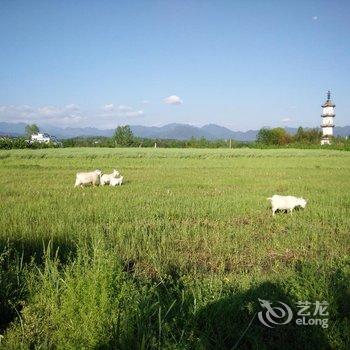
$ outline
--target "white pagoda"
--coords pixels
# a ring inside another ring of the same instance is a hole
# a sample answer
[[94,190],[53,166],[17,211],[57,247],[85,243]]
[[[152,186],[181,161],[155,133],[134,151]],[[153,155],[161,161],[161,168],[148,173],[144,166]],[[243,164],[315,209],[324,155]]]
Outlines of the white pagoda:
[[330,91],[328,91],[327,96],[327,100],[322,106],[322,122],[321,126],[322,130],[322,134],[321,145],[330,144],[333,136],[334,123],[335,111],[335,106],[331,100],[330,98],[331,96]]

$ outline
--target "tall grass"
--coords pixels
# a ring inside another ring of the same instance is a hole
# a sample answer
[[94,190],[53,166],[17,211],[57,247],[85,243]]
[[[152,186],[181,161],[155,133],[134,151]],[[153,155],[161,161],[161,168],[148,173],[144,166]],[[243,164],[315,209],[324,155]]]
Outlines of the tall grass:
[[[16,150],[0,152],[0,194],[1,198],[0,251],[1,314],[2,346],[6,348],[173,348],[294,348],[347,348],[349,344],[349,271],[350,153],[322,150],[235,150],[85,149]],[[330,302],[330,327],[326,329],[290,326],[271,330],[263,328],[254,315],[259,310],[258,299],[284,300],[293,306],[297,300],[326,300]],[[108,172],[114,167],[121,171],[127,181],[121,188],[104,187],[73,189],[75,171],[99,168]],[[309,200],[306,210],[296,211],[293,216],[281,214],[272,219],[266,198],[275,193],[300,195]]]

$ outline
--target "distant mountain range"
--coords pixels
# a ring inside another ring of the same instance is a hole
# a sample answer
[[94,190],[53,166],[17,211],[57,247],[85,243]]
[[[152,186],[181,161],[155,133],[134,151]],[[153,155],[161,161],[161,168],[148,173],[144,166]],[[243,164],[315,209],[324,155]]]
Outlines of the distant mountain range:
[[[231,139],[239,141],[254,141],[259,130],[249,130],[245,132],[231,130],[225,127],[214,124],[209,124],[202,127],[197,127],[187,124],[181,124],[173,123],[158,127],[151,127],[136,125],[130,126],[135,136],[147,138],[170,139],[186,140],[192,137],[197,138],[203,137],[209,140],[224,139]],[[100,129],[92,127],[78,128],[62,128],[50,125],[39,125],[41,130],[55,136],[60,139],[79,137],[104,136],[109,137],[113,135],[115,129]],[[14,123],[0,122],[0,135],[4,135],[19,136],[24,134],[26,123]],[[340,136],[346,136],[350,135],[350,126],[335,127],[335,135]],[[297,128],[285,128],[289,133],[294,134]]]

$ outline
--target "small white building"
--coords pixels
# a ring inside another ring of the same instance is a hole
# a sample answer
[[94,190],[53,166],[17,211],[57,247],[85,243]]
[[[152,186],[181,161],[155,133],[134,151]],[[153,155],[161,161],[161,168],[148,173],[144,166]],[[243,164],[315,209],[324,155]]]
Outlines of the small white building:
[[322,106],[322,122],[321,126],[322,130],[322,134],[321,145],[330,144],[334,133],[333,132],[334,128],[335,106],[331,100],[330,95],[330,91],[328,91],[327,96],[327,100]]
[[48,135],[50,134],[44,133],[36,133],[38,134],[33,134],[32,133],[30,142],[47,143],[59,143],[59,141],[53,136]]

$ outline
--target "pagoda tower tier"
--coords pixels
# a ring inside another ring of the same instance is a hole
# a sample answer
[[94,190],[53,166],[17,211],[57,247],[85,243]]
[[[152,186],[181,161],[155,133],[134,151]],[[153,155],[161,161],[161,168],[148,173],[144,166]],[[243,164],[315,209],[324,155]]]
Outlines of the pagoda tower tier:
[[332,139],[334,134],[334,129],[335,105],[331,100],[331,95],[329,90],[327,94],[327,99],[325,103],[321,106],[322,108],[322,124],[321,122],[322,134],[321,145],[327,144],[331,144]]

